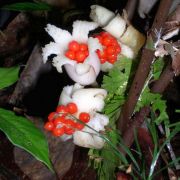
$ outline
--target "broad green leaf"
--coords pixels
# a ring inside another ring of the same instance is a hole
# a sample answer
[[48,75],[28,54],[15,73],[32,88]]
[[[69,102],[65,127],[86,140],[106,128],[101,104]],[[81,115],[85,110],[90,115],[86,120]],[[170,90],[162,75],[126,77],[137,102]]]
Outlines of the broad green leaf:
[[27,151],[32,154],[35,158],[41,161],[45,164],[46,164],[48,168],[52,171],[53,171],[53,169],[49,158],[48,147],[47,142],[44,135],[43,134],[39,129],[35,127],[33,123],[23,117],[17,116],[11,111],[10,111],[0,108],[0,128],[7,136],[10,141],[15,145]]
[[18,77],[19,68],[17,65],[16,67],[4,68],[0,68],[0,89],[4,88],[12,84],[17,81]]
[[49,11],[53,8],[51,6],[45,3],[39,2],[21,2],[23,3],[19,2],[21,3],[15,3],[3,6],[2,9],[10,10],[15,11]]

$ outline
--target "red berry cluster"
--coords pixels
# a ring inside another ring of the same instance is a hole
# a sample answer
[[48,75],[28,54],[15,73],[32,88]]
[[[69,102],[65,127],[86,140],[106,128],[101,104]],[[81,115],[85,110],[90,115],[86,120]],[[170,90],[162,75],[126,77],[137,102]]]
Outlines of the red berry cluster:
[[[71,135],[77,130],[82,130],[84,127],[85,126],[81,123],[73,119],[68,117],[68,113],[72,115],[78,112],[78,109],[76,104],[74,103],[69,103],[65,106],[63,105],[59,105],[56,110],[56,112],[51,112],[48,117],[48,122],[45,123],[44,127],[47,131],[51,131],[54,136],[61,136],[65,134],[67,135]],[[79,120],[80,120],[85,123],[87,123],[90,121],[90,117],[89,113],[83,112],[82,111],[79,115]]]
[[115,38],[108,33],[106,32],[101,32],[99,35],[95,36],[103,46],[103,51],[97,50],[97,53],[100,60],[101,64],[105,63],[107,61],[112,64],[114,64],[117,60],[117,55],[121,52],[121,48],[116,39],[117,38]]
[[65,56],[70,59],[73,60],[77,61],[77,63],[83,63],[85,59],[86,59],[89,54],[88,48],[87,44],[83,43],[81,43],[81,44],[76,41],[71,41],[68,46],[68,50],[66,51]]

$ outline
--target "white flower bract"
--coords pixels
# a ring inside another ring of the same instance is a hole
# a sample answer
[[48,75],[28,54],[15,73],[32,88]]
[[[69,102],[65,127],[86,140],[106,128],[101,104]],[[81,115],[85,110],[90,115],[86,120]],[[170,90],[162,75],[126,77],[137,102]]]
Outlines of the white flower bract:
[[[50,24],[49,23],[45,29],[49,35],[53,38],[54,42],[51,42],[45,46],[42,50],[42,54],[44,63],[47,61],[49,56],[53,54],[54,55],[56,55],[53,59],[52,65],[56,67],[56,68],[59,73],[62,73],[62,66],[64,66],[66,71],[72,80],[83,85],[88,85],[94,83],[100,71],[100,62],[96,52],[97,49],[102,49],[102,46],[96,38],[88,38],[89,31],[94,30],[98,26],[96,22],[80,21],[78,20],[73,23],[73,28],[72,35],[67,31]],[[65,53],[68,49],[68,44],[74,40],[80,43],[87,43],[88,45],[89,55],[81,65],[80,65],[75,61],[68,58],[64,55]]]
[[[103,114],[97,113],[102,111],[105,105],[104,100],[108,92],[104,89],[96,88],[88,88],[86,89],[82,86],[76,83],[74,86],[68,86],[64,87],[59,100],[59,104],[67,105],[68,103],[72,102],[76,104],[78,108],[78,112],[74,115],[78,118],[78,115],[82,112],[86,112],[90,114],[90,121],[86,124],[92,128],[88,128],[86,125],[82,131],[75,131],[75,133],[71,136],[66,137],[66,134],[62,137],[60,137],[64,140],[66,140],[70,138],[73,138],[73,142],[77,145],[84,147],[99,149],[103,147],[105,142],[104,141],[98,134],[97,132],[106,130],[104,128],[109,122],[109,120],[107,116]],[[94,130],[90,129],[93,128]]]

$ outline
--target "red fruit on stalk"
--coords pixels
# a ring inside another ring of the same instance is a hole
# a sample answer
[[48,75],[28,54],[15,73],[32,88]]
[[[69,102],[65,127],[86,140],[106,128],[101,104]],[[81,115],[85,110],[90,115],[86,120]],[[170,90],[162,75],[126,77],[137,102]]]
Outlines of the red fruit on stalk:
[[46,122],[44,126],[44,130],[45,129],[48,131],[52,131],[54,127],[54,124],[51,122]]
[[75,130],[71,128],[67,128],[66,126],[65,130],[65,134],[70,135],[72,135],[75,131]]
[[56,112],[51,112],[48,116],[48,120],[50,121],[54,121],[53,120],[57,114]]
[[88,49],[88,45],[84,43],[81,43],[79,46],[79,50],[82,51],[87,51]]
[[95,52],[97,52],[99,58],[102,59],[106,59],[107,57],[106,51],[100,51],[99,49]]
[[56,110],[57,113],[61,113],[65,115],[69,112],[68,111],[67,107],[63,105],[59,105]]
[[121,52],[121,48],[118,44],[118,46],[115,46],[116,53],[119,54]]
[[65,130],[65,134],[70,135],[72,135],[74,133],[75,129],[75,122],[73,120],[69,119],[66,120]]
[[63,117],[57,117],[54,121],[54,125],[57,126],[57,125],[66,123],[66,119],[62,116]]
[[108,62],[112,64],[114,64],[117,60],[117,55],[116,54],[112,54],[108,56]]
[[76,41],[71,41],[68,46],[69,50],[74,51],[78,51],[80,47],[79,43]]
[[83,63],[86,57],[86,56],[85,52],[81,51],[77,51],[75,54],[75,58],[78,63]]
[[112,41],[112,37],[106,36],[103,38],[102,44],[105,46],[107,46],[111,45]]
[[84,51],[84,52],[87,58],[88,55],[89,57],[89,51],[88,50]]
[[110,45],[110,47],[109,45],[106,49],[106,53],[109,54],[115,54],[116,52],[116,51],[115,47]]
[[71,119],[66,119],[66,124],[65,122],[66,126],[66,127],[70,127],[74,128],[75,126],[75,122]]
[[100,63],[103,64],[106,62],[106,59],[102,58],[100,58]]
[[76,128],[78,130],[82,130],[84,127],[84,125],[79,123],[76,123],[75,129]]
[[89,122],[90,118],[90,117],[89,113],[83,112],[79,114],[79,118],[82,122],[86,123]]
[[53,135],[57,137],[60,136],[62,136],[64,133],[64,127],[60,127],[62,128],[54,128],[52,132]]
[[73,114],[77,112],[78,110],[77,105],[74,103],[68,103],[67,105],[67,109],[70,114]]
[[65,56],[70,59],[73,60],[75,59],[75,52],[71,50],[67,50],[69,51],[66,51]]

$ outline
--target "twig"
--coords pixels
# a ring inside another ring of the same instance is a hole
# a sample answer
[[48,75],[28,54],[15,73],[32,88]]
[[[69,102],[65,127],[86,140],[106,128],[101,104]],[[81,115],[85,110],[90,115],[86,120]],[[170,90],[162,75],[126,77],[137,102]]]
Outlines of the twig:
[[164,92],[164,91],[167,87],[170,82],[173,78],[174,76],[174,71],[173,71],[171,63],[170,62],[162,73],[159,79],[156,81],[151,89],[152,92],[155,93],[160,93],[160,94]]
[[133,17],[135,10],[136,10],[137,0],[128,0],[127,4],[126,5],[125,9],[127,13],[127,17],[129,21],[131,21]]
[[157,12],[149,35],[146,42],[146,46],[144,48],[142,52],[142,55],[138,69],[129,92],[128,98],[124,106],[119,119],[118,122],[118,127],[123,134],[127,128],[131,117],[134,111],[135,106],[141,93],[143,87],[147,77],[150,71],[150,67],[153,61],[154,57],[154,50],[150,48],[148,48],[149,43],[148,45],[150,39],[152,39],[154,43],[157,40],[155,35],[154,30],[160,31],[160,30],[164,23],[167,17],[170,6],[171,6],[172,0],[161,0],[159,7]]
[[[129,127],[125,132],[123,136],[123,141],[126,146],[129,147],[131,146],[134,140],[134,130],[139,127],[141,126],[144,121],[144,120],[148,115],[150,112],[150,107],[144,107],[137,113],[136,113],[133,119],[134,119],[132,123],[131,121],[131,125],[129,125]],[[126,153],[120,148],[120,151],[124,154]]]

